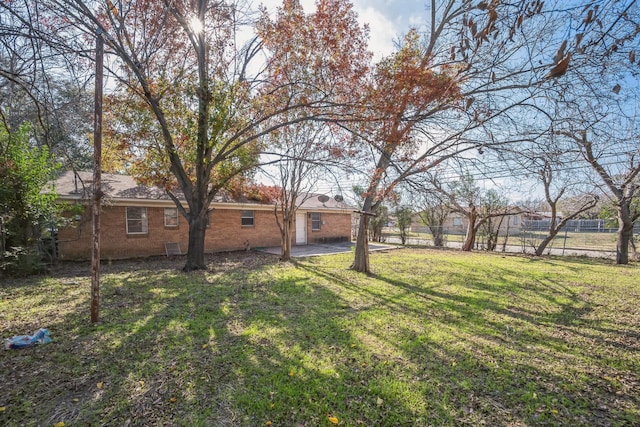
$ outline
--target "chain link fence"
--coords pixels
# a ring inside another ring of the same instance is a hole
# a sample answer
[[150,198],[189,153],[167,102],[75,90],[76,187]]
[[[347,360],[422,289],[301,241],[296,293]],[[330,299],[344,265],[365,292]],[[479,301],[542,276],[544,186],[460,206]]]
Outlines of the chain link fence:
[[[611,227],[606,220],[574,220],[568,222],[548,245],[545,250],[546,254],[563,255],[582,255],[604,257],[611,257],[615,256],[617,236],[617,227]],[[539,220],[531,221],[527,220],[522,222],[519,227],[501,231],[497,237],[495,251],[525,253],[534,253],[535,249],[547,237],[550,224],[549,220]],[[435,233],[441,235],[443,247],[461,247],[465,234],[462,226],[434,228]],[[414,226],[408,236],[406,245],[435,246],[433,233],[429,227],[423,226]],[[383,230],[381,241],[389,243],[400,244],[400,231],[396,228],[388,227]],[[489,236],[480,229],[476,237],[475,250],[488,250]],[[640,238],[640,224],[636,223],[634,227],[634,236],[636,243]]]

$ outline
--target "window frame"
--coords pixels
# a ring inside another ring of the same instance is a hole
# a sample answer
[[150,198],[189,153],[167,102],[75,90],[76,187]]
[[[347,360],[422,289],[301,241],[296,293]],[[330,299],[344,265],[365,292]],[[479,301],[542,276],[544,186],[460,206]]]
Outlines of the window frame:
[[[126,235],[144,235],[148,234],[149,230],[148,225],[148,212],[146,207],[140,207],[133,206],[125,208],[125,213]],[[130,222],[133,221],[140,222],[140,227],[141,231],[130,231]],[[132,209],[140,210],[140,218],[131,218],[130,214],[130,210],[134,210]]]
[[[321,213],[317,212],[312,212],[311,215],[311,230],[314,231],[319,231],[321,230],[322,220]],[[317,224],[317,229],[316,226],[316,222]]]
[[[164,210],[164,227],[171,228],[175,228],[179,227],[179,213],[177,208],[176,207],[170,208],[172,207],[165,207]],[[168,224],[167,221],[168,216],[167,213],[168,210],[173,210],[176,214],[168,217],[171,218],[175,218],[175,224]]]
[[[254,227],[255,225],[255,211],[253,210],[241,210],[241,226],[244,227]],[[245,220],[249,220],[250,219],[251,224],[247,223],[245,225]]]

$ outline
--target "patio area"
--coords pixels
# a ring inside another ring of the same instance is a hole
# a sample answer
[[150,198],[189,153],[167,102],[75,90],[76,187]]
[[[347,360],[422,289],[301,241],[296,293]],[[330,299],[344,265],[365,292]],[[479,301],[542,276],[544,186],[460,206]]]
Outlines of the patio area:
[[[291,251],[291,256],[295,258],[335,254],[350,252],[355,249],[355,243],[351,242],[339,242],[341,243],[321,244],[293,245]],[[369,242],[369,252],[395,249],[399,249],[399,246],[382,244],[383,243],[373,243]],[[273,254],[280,255],[281,251],[281,247],[269,247],[267,248],[256,248],[256,250]]]

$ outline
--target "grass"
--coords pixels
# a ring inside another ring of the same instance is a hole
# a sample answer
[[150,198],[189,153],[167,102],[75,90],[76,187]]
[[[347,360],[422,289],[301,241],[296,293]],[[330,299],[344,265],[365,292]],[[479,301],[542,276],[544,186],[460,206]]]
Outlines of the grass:
[[577,258],[532,258],[495,254],[409,249],[372,254],[373,275],[367,276],[347,270],[352,254],[310,258],[294,263],[278,263],[275,257],[259,254],[222,254],[212,257],[210,271],[190,274],[178,272],[182,260],[156,260],[108,264],[102,274],[102,324],[89,325],[89,276],[85,265],[65,265],[50,277],[23,278],[0,286],[0,330],[2,337],[33,332],[42,326],[50,329],[53,342],[40,347],[0,352],[0,425],[67,425],[318,426],[418,426],[476,425],[506,426],[640,426],[640,271],[638,266],[614,266],[607,262]]

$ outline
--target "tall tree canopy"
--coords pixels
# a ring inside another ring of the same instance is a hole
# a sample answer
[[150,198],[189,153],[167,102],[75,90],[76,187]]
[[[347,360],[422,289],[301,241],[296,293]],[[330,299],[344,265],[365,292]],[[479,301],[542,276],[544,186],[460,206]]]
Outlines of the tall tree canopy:
[[[69,55],[90,56],[85,47],[97,35],[106,39],[108,72],[115,78],[115,88],[108,100],[110,120],[109,140],[127,154],[122,158],[111,158],[110,165],[126,168],[143,181],[163,185],[189,223],[189,247],[185,270],[204,268],[204,244],[206,217],[211,200],[231,179],[256,165],[260,151],[260,138],[272,131],[293,122],[304,120],[328,120],[336,116],[335,108],[348,102],[350,90],[367,68],[366,31],[360,27],[349,3],[335,0],[320,0],[314,13],[306,15],[297,1],[285,1],[273,20],[264,10],[257,22],[237,2],[189,1],[122,1],[42,0],[37,3],[39,17],[46,27],[47,39],[65,46]],[[179,200],[186,199],[186,208]]]

